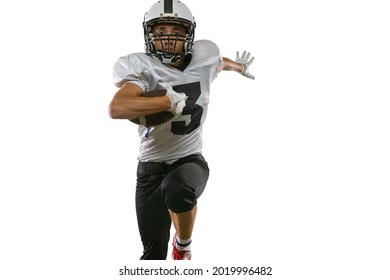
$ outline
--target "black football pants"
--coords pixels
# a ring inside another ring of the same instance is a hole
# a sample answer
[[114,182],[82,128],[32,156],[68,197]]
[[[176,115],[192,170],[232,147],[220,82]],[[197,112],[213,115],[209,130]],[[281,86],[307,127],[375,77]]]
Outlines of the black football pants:
[[201,154],[195,154],[180,159],[172,164],[153,162],[139,162],[137,173],[136,200],[136,210],[139,230],[144,249],[141,260],[165,260],[167,256],[167,252],[170,235],[171,221],[170,215],[168,209],[175,213],[180,213],[190,211],[197,204],[197,200],[204,190],[209,176],[209,166]]

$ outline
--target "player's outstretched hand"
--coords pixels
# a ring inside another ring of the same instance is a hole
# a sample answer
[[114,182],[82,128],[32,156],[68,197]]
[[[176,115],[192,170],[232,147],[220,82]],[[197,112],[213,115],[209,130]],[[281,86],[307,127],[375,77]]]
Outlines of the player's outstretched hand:
[[255,58],[256,57],[249,58],[251,57],[251,53],[246,51],[245,50],[240,58],[239,51],[237,51],[236,54],[236,62],[243,65],[243,71],[240,73],[244,76],[254,80],[256,78],[251,74],[249,72],[249,67],[253,62]]
[[185,101],[188,98],[185,93],[179,93],[175,91],[171,88],[168,88],[166,92],[166,96],[168,96],[171,102],[171,107],[169,111],[175,115],[177,115],[181,113],[186,105]]

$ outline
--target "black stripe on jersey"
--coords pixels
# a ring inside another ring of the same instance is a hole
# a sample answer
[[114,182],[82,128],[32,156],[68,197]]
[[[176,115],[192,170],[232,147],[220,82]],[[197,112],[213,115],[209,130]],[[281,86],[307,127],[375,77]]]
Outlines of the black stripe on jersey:
[[164,0],[164,13],[173,13],[173,0]]

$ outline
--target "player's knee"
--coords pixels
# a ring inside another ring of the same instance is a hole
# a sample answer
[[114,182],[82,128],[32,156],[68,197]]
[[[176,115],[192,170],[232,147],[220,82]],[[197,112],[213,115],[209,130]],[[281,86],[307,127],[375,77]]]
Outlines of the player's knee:
[[196,199],[195,190],[188,186],[184,186],[183,184],[177,183],[175,184],[166,182],[168,183],[163,183],[161,187],[162,195],[167,206],[171,211],[179,213],[179,212],[183,212],[191,210],[196,203]]

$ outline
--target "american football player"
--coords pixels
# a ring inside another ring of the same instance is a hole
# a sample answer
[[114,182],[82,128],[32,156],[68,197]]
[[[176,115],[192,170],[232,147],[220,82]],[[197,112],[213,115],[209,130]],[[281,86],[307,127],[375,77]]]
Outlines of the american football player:
[[[173,118],[161,125],[139,125],[140,146],[138,160],[136,195],[136,211],[139,230],[144,249],[141,259],[166,260],[172,222],[176,231],[173,238],[173,248],[172,257],[176,260],[191,260],[192,233],[196,216],[198,199],[204,190],[209,176],[208,164],[202,154],[202,125],[206,118],[209,100],[211,84],[221,70],[235,71],[251,79],[255,78],[248,70],[254,58],[246,51],[240,56],[237,51],[235,61],[221,56],[218,46],[210,40],[194,40],[196,24],[192,13],[183,2],[176,0],[162,0],[154,4],[145,15],[143,23],[145,46],[145,52],[120,57],[114,66],[114,83],[119,89],[113,97],[109,107],[110,117],[114,119],[132,119],[166,111],[172,112]],[[156,89],[166,89],[166,95],[147,98],[140,95]]]

